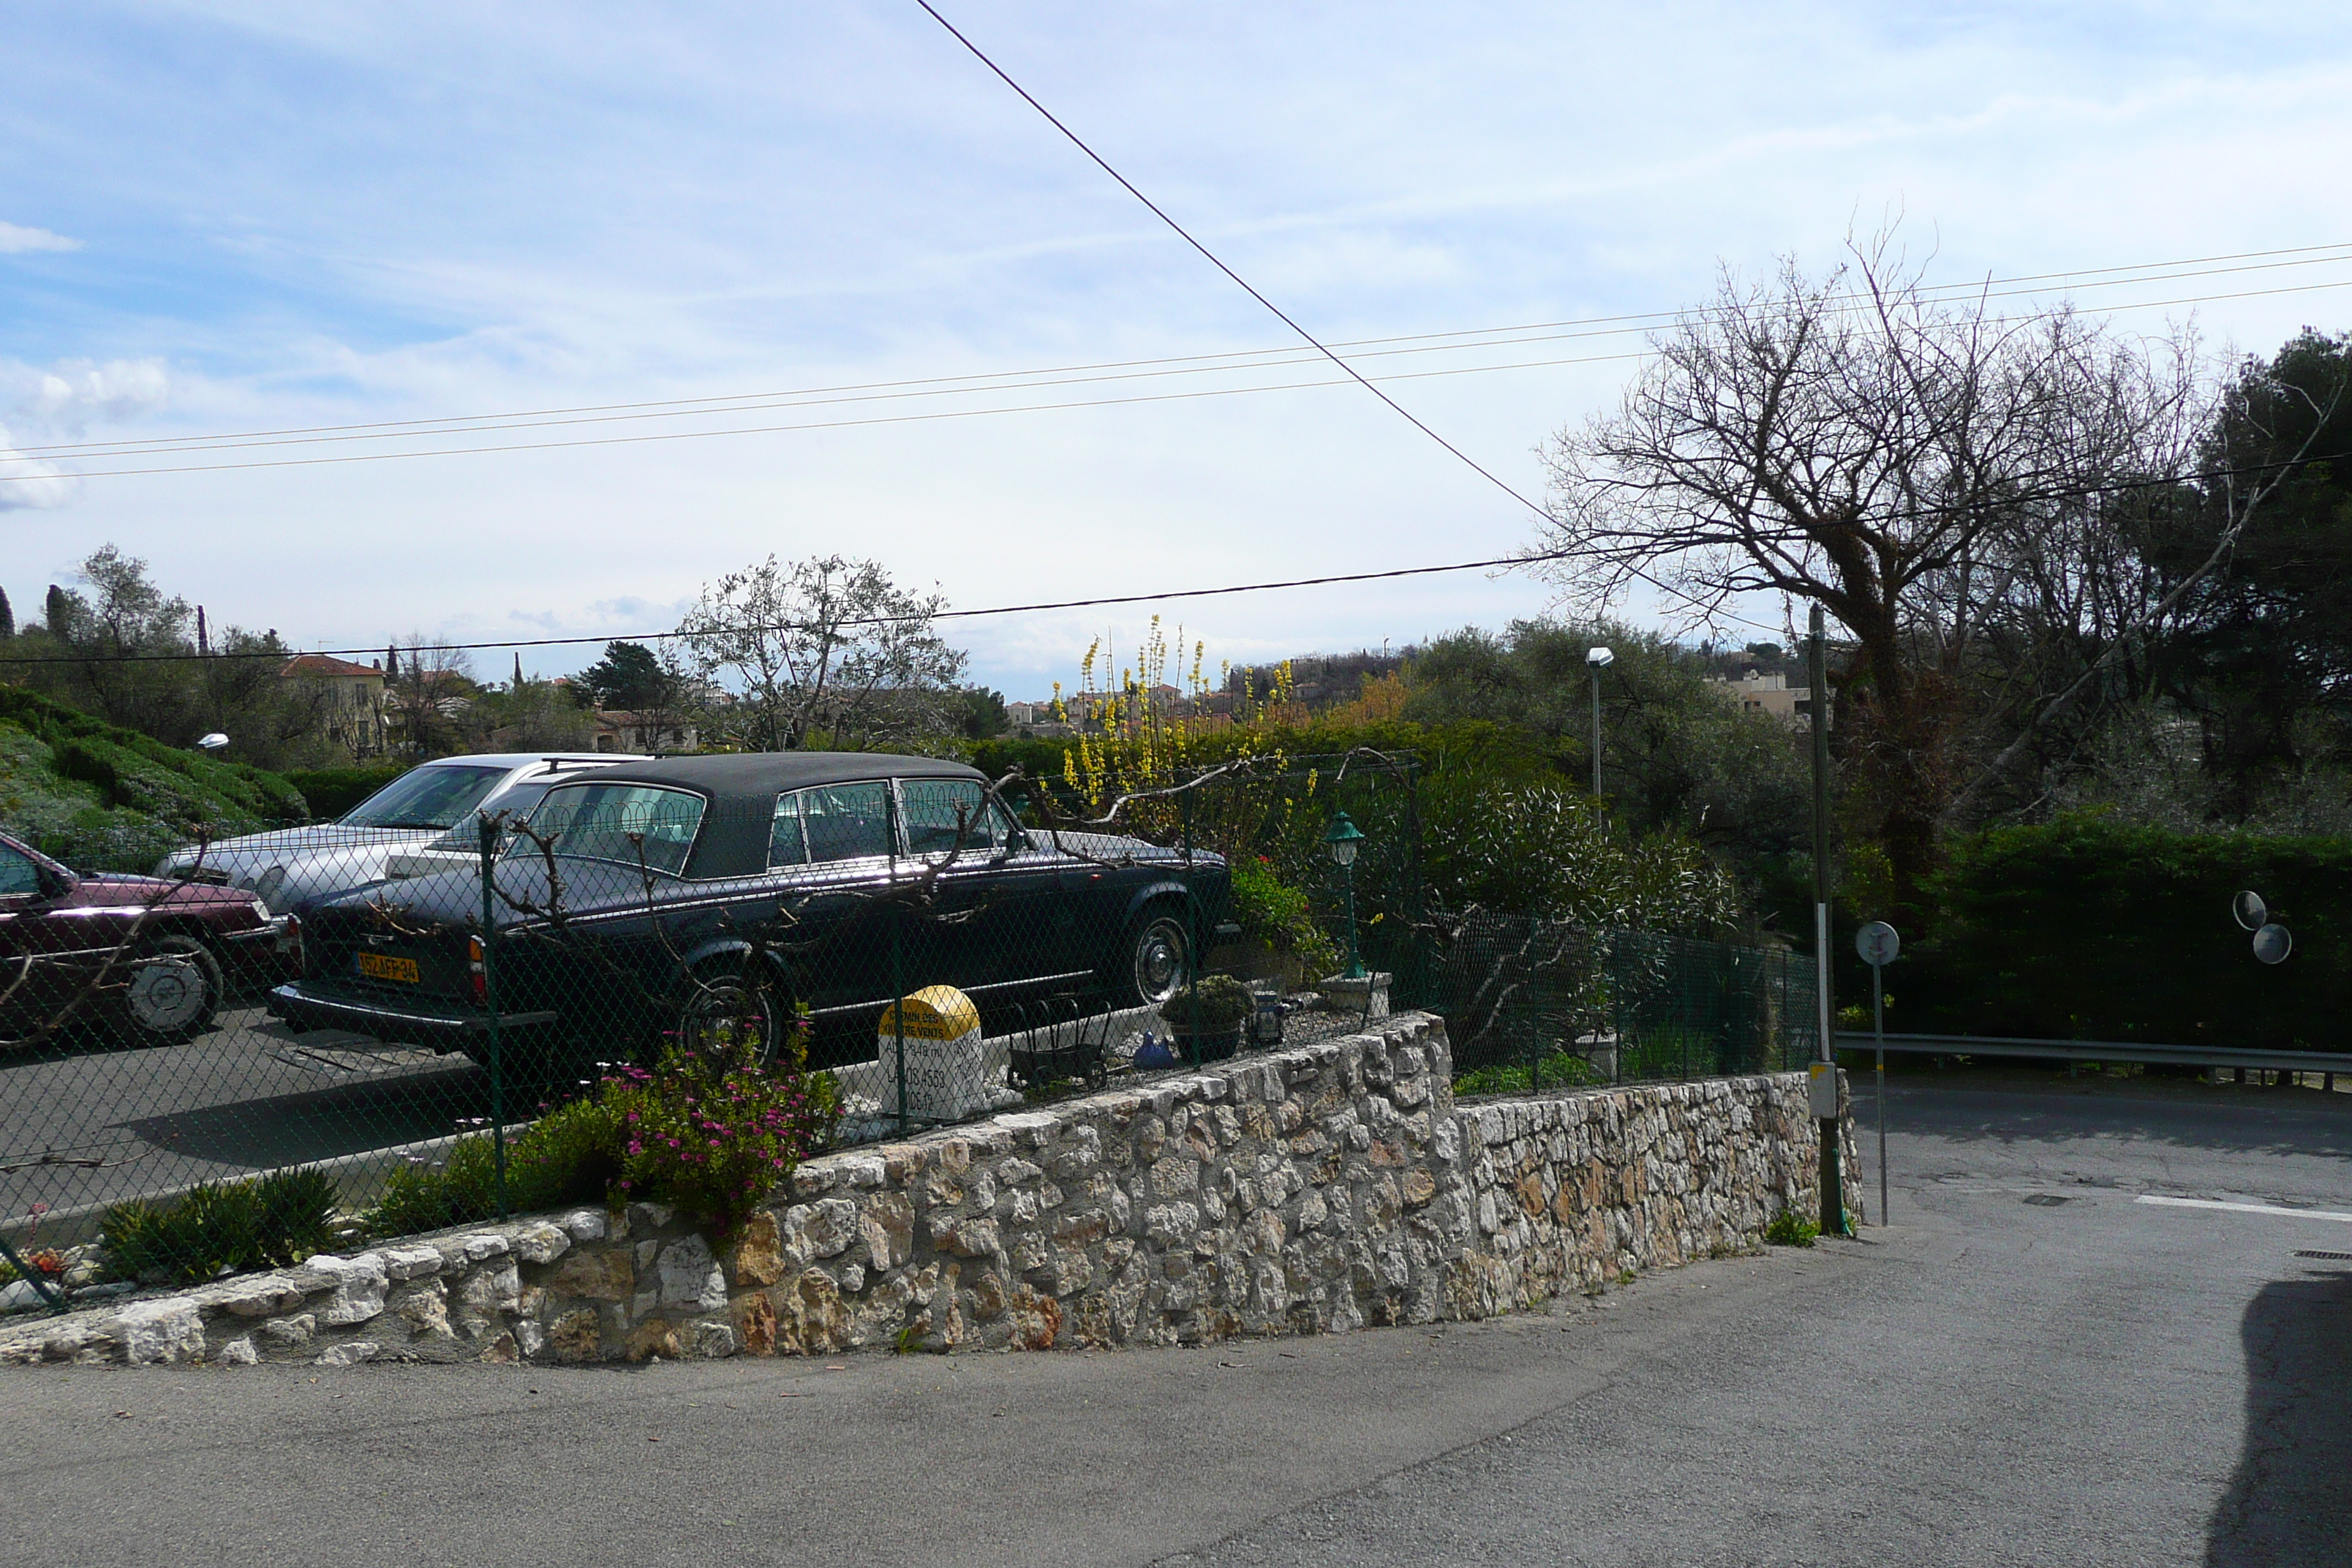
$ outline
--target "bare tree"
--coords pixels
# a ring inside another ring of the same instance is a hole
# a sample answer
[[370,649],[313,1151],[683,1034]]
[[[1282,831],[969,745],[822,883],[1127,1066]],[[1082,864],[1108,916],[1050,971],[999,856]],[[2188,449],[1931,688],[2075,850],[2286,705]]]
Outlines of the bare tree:
[[[1819,281],[1787,261],[1769,286],[1744,285],[1727,270],[1714,300],[1653,340],[1655,355],[1614,413],[1563,432],[1544,448],[1554,496],[1544,549],[1569,552],[1546,569],[1585,601],[1607,600],[1645,577],[1688,596],[1703,619],[1741,594],[1766,591],[1822,605],[1856,645],[1837,713],[1844,751],[1856,759],[1888,853],[1906,886],[1931,864],[1937,828],[1958,792],[1966,743],[1986,714],[1972,683],[1988,663],[2105,647],[2144,609],[2148,584],[2119,544],[2115,488],[2173,480],[2185,471],[2201,416],[2189,344],[2178,340],[2147,349],[2068,310],[2006,319],[1980,293],[1955,300],[1924,285],[1881,236]],[[2022,689],[1994,700],[2023,713],[2050,688],[2038,670],[2025,669]]]
[[478,690],[468,656],[442,638],[428,638],[419,634],[394,641],[387,659],[384,700],[394,745],[415,759],[446,755],[463,749],[476,727],[469,720]]
[[680,627],[702,677],[728,681],[741,693],[731,716],[738,742],[759,751],[908,741],[950,731],[960,709],[953,689],[966,660],[938,636],[933,624],[946,599],[898,589],[878,563],[835,555],[785,565],[772,557],[709,585]]

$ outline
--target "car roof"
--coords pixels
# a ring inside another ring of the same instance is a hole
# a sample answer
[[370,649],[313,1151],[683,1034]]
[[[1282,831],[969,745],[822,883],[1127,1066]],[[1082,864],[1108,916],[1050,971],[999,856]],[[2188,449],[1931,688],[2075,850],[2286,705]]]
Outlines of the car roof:
[[529,752],[509,753],[478,753],[431,759],[416,765],[422,767],[467,765],[501,767],[512,770],[536,763],[603,763],[644,760],[639,754],[551,752]]
[[715,795],[768,793],[830,783],[902,777],[982,779],[986,776],[966,763],[936,758],[867,752],[792,752],[733,753],[671,758],[628,763],[600,771],[597,783],[635,782],[680,785]]

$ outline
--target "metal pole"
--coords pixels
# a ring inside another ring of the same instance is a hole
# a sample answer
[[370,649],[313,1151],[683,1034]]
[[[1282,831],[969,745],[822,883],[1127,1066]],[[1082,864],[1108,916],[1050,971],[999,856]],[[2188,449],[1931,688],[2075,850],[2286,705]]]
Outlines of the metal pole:
[[902,923],[901,911],[893,910],[892,914],[891,948],[894,1001],[892,1009],[896,1050],[897,1099],[898,1129],[902,1133],[908,1130],[909,1118],[904,1011],[906,998],[903,979],[900,936]]
[[[1817,1020],[1821,1059],[1834,1070],[1834,1005],[1831,948],[1831,828],[1824,617],[1818,604],[1811,609],[1807,654],[1813,777],[1814,895],[1817,979]],[[1820,1228],[1824,1235],[1844,1233],[1839,1118],[1830,1117],[1820,1121]]]
[[1601,793],[1601,705],[1600,671],[1596,666],[1592,677],[1592,793],[1597,802]]
[[70,1310],[62,1292],[54,1291],[48,1282],[42,1278],[39,1270],[29,1264],[4,1237],[0,1237],[0,1254],[16,1271],[17,1278],[26,1282],[47,1308],[54,1312],[64,1313]]
[[1886,1149],[1885,1061],[1883,1013],[1883,966],[1874,963],[1872,967],[1874,988],[1874,1030],[1875,1045],[1875,1082],[1878,1130],[1878,1166],[1881,1188],[1881,1226],[1889,1224],[1889,1185]]
[[507,1189],[507,1153],[504,1137],[502,1047],[495,975],[493,886],[496,862],[497,829],[488,813],[479,813],[479,847],[482,873],[481,936],[485,1005],[487,1008],[495,1183],[499,1217],[503,1221],[509,1217]]

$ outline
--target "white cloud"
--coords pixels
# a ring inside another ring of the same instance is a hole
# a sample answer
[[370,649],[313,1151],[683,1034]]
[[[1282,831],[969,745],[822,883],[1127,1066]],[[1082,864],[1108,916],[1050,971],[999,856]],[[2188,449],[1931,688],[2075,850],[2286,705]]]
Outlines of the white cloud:
[[25,226],[0,220],[0,254],[42,251],[73,251],[82,248],[82,242],[39,227]]
[[76,481],[51,464],[20,456],[5,426],[0,426],[0,511],[54,509],[67,504],[76,494]]

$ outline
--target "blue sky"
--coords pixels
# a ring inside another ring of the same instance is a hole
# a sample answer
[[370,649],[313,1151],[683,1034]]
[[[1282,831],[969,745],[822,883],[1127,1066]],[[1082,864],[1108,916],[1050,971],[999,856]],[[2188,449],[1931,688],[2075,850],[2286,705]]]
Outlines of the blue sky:
[[[88,5],[13,10],[0,145],[0,447],[158,437],[746,394],[1285,347],[1285,331],[1077,155],[908,1],[824,6]],[[1356,340],[1671,310],[1705,297],[1720,262],[1753,271],[1789,251],[1817,266],[1893,210],[1938,279],[2033,274],[2352,240],[2352,22],[2326,6],[2047,5],[1014,5],[973,0],[941,9],[1236,268],[1318,334]],[[968,606],[1504,554],[1531,539],[1529,518],[1357,388],[1321,389],[562,450],[9,485],[5,588],[22,608],[99,542],[119,542],[219,620],[273,626],[310,646],[369,645],[412,630],[470,639],[661,627],[705,581],[769,552],[866,554]],[[1539,490],[1538,442],[1616,397],[1640,342],[1621,337],[1387,362],[1421,370],[1571,356],[1589,362],[1393,383],[1392,395],[1527,494]],[[1171,606],[1218,660],[1381,643],[1542,610],[1542,584],[1475,575]],[[1070,679],[1093,632],[1139,640],[1148,610],[962,623],[977,676],[1018,698]],[[2352,289],[2207,301],[2196,315],[2210,342],[2266,351],[2300,325],[2352,326]],[[561,428],[564,438],[992,406],[969,395]],[[2342,267],[2083,294],[2089,306],[2352,279]],[[1249,384],[1225,372],[996,397],[996,405]],[[2134,330],[2161,331],[2179,308],[2120,313]],[[543,672],[588,661],[561,651],[526,660]]]

